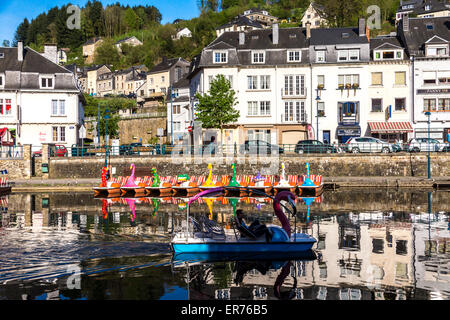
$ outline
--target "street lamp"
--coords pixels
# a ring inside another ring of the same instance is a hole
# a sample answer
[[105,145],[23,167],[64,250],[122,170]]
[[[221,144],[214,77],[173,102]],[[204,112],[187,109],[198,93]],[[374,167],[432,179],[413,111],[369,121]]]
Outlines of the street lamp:
[[170,94],[171,110],[171,145],[173,145],[173,95],[174,97],[173,90],[173,85],[171,85],[170,90]]
[[316,119],[317,120],[316,131],[317,132],[316,135],[317,135],[316,139],[319,140],[319,102],[321,99],[318,93],[318,89],[316,89],[317,93],[316,102],[317,102]]
[[428,110],[425,114],[428,118],[428,179],[431,179],[431,171],[430,154],[430,118],[431,114]]
[[105,112],[105,117],[104,115],[105,123],[105,167],[107,167],[107,157],[108,153],[107,144],[107,120],[110,119],[109,112],[110,112],[108,107],[107,105]]

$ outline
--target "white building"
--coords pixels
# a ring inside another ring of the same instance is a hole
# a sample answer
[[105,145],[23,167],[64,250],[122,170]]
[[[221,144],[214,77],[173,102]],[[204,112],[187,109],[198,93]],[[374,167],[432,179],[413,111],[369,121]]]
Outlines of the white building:
[[327,25],[327,21],[324,16],[323,12],[323,8],[319,5],[312,2],[311,2],[309,6],[303,15],[301,21],[303,27],[306,27],[306,24],[309,23],[311,24],[311,28],[319,28]]
[[301,140],[306,139],[308,135],[306,126],[311,120],[309,115],[311,90],[307,40],[302,28],[279,29],[276,23],[272,29],[255,30],[246,32],[227,32],[223,34],[204,49],[201,55],[195,59],[189,76],[191,83],[191,97],[197,92],[207,93],[209,89],[209,83],[219,74],[223,75],[231,82],[231,88],[235,91],[238,104],[234,107],[240,111],[240,118],[236,123],[227,126],[223,143],[230,144],[236,143],[241,144],[248,140],[263,140],[270,143],[279,144],[294,144]]
[[184,75],[184,77],[172,85],[172,99],[168,98],[167,103],[167,127],[168,137],[172,137],[172,131],[173,133],[173,140],[176,145],[186,134],[189,134],[188,128],[191,124],[192,115],[190,105],[190,96],[189,81]]
[[371,60],[368,67],[369,77],[369,81],[367,105],[369,106],[368,115],[368,131],[363,135],[379,138],[386,141],[393,142],[400,140],[406,143],[413,135],[413,129],[411,121],[412,114],[411,83],[410,61],[397,37],[392,35],[370,39],[371,53]]
[[54,143],[69,146],[78,143],[78,131],[84,120],[83,98],[72,73],[57,64],[57,56],[53,57],[52,61],[28,47],[24,48],[20,41],[17,48],[0,48],[0,126],[16,130],[16,142],[22,145],[31,143],[36,149],[40,147],[42,143]]
[[369,41],[367,37],[364,19],[360,19],[359,28],[310,29],[309,56],[312,67],[312,74],[311,74],[313,93],[311,97],[311,122],[316,139],[325,142],[332,143],[336,142],[345,143],[349,138],[363,136],[367,129],[368,113],[368,89],[369,85],[368,68],[370,57]]
[[192,37],[192,32],[186,27],[180,30],[177,30],[177,31],[176,35],[172,36],[172,39],[177,40],[181,39],[183,37],[188,37],[188,38]]
[[412,120],[414,128],[414,136],[424,138],[428,137],[428,117],[425,112],[430,111],[430,137],[442,141],[448,142],[450,131],[450,57],[449,53],[450,33],[450,17],[436,18],[409,18],[405,17],[398,25],[398,31],[403,42],[406,46],[407,53],[411,58],[411,67],[414,72],[411,87],[412,93],[413,109]]

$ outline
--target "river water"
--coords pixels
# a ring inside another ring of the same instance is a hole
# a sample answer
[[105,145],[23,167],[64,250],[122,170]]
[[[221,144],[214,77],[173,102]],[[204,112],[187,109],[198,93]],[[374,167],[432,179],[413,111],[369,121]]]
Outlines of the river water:
[[[65,299],[101,300],[106,299],[170,300],[229,299],[255,300],[276,299],[364,300],[448,300],[450,296],[450,192],[429,192],[417,190],[366,190],[343,189],[335,191],[326,191],[308,207],[300,198],[297,203],[298,214],[292,225],[296,224],[297,231],[313,235],[318,241],[311,252],[295,257],[260,257],[256,256],[236,257],[222,256],[214,258],[201,256],[173,257],[169,243],[172,233],[185,227],[186,199],[95,199],[91,193],[14,193],[0,199],[1,214],[0,225],[0,299],[30,300]],[[191,213],[195,216],[205,215],[230,229],[229,218],[237,208],[242,208],[247,215],[247,223],[258,218],[261,222],[278,224],[269,200],[260,198],[224,199],[220,198],[192,204]]]

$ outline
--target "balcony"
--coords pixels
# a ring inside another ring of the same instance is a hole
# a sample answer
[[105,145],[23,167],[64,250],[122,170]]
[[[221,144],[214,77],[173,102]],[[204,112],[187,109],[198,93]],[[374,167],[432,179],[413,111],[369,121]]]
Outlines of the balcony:
[[281,95],[282,99],[306,99],[307,97],[307,91],[305,87],[299,87],[295,88],[281,88]]
[[293,124],[297,123],[300,124],[304,124],[308,123],[308,116],[306,112],[302,114],[285,114],[287,113],[281,114],[281,123]]

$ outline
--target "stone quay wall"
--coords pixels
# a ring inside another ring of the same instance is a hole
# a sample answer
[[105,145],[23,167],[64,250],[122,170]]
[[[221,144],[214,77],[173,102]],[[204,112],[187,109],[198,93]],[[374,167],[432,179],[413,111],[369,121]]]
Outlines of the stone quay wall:
[[[137,172],[136,176],[151,175],[151,168],[155,167],[160,176],[170,176],[182,174],[195,175],[208,175],[208,162],[213,164],[213,174],[221,175],[232,174],[231,164],[236,163],[237,174],[251,174],[256,175],[259,171],[263,174],[281,174],[281,163],[285,164],[286,174],[306,174],[306,163],[310,164],[310,173],[322,175],[326,177],[365,177],[369,176],[384,177],[427,177],[427,154],[422,154],[364,155],[360,154],[336,155],[264,157],[258,158],[240,156],[236,157],[212,157],[196,158],[188,156],[179,156],[175,157],[165,156],[117,156],[108,158],[108,164],[112,166],[113,176],[128,175],[130,171],[130,164],[135,164]],[[93,158],[73,158],[49,158],[49,178],[56,179],[99,178],[101,174],[101,170],[105,163],[105,159],[101,157]],[[450,177],[450,154],[431,154],[431,176]]]

